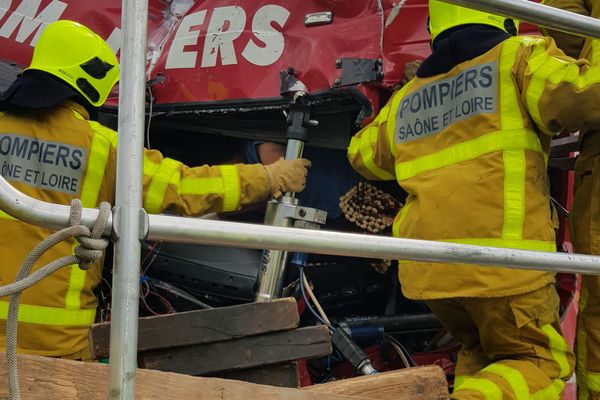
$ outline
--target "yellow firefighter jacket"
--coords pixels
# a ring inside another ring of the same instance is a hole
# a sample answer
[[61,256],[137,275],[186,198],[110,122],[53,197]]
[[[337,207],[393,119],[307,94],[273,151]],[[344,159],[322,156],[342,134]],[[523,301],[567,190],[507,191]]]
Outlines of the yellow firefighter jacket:
[[[82,106],[72,102],[68,102],[38,115],[19,116],[6,114],[0,116],[0,166],[2,175],[19,190],[30,196],[48,202],[68,205],[73,198],[81,198],[84,207],[96,207],[102,200],[113,203],[115,190],[116,132],[88,119],[88,114]],[[144,208],[151,213],[169,210],[188,215],[197,215],[209,212],[238,210],[242,205],[266,199],[270,188],[267,174],[261,165],[241,165],[188,167],[175,160],[163,157],[159,151],[146,150],[143,170]],[[85,272],[74,266],[65,268],[23,292],[19,314],[18,346],[21,353],[55,356],[63,356],[78,352],[87,346],[88,328],[95,320],[96,300],[92,291],[101,280],[101,263],[97,263]],[[1,212],[0,219],[2,261],[1,286],[12,282],[21,263],[31,249],[53,232],[20,222]],[[74,245],[74,241],[61,243],[45,254],[36,268],[50,261],[70,253]],[[7,319],[7,298],[0,300],[0,319]],[[0,324],[0,338],[4,341],[5,323]]]
[[[549,37],[511,37],[482,55],[458,65],[446,73],[424,78],[416,78],[395,93],[373,122],[352,137],[348,150],[348,158],[355,169],[369,179],[396,180],[408,194],[406,204],[396,218],[393,227],[394,236],[468,244],[555,252],[555,235],[552,222],[546,166],[550,137],[563,129],[576,130],[583,126],[600,126],[600,114],[597,109],[600,99],[600,68],[592,67],[584,61],[576,61],[564,55]],[[501,269],[458,264],[441,264],[409,261],[400,263],[399,274],[404,294],[411,299],[436,299],[454,297],[495,297],[524,293],[544,286],[553,281],[555,275],[547,272]]]
[[[595,57],[600,57],[599,50],[599,43],[593,44],[594,40],[572,35],[564,32],[550,30],[544,27],[540,27],[543,33],[553,38],[559,48],[563,50],[566,54],[574,58],[584,58],[591,61],[597,61],[593,56],[593,47],[596,47]],[[598,18],[600,17],[600,3],[594,0],[542,0],[543,4],[578,14]]]
[[[579,134],[583,136],[580,151],[575,167],[575,193],[571,213],[571,239],[577,253],[600,255],[600,131],[596,129],[582,129]],[[600,275],[583,275],[579,305],[577,340],[577,374],[578,400],[600,399]],[[596,65],[600,60],[600,41],[578,37],[555,31],[547,31],[562,49],[571,56],[584,58]],[[545,4],[572,12],[600,19],[600,0],[544,0]]]

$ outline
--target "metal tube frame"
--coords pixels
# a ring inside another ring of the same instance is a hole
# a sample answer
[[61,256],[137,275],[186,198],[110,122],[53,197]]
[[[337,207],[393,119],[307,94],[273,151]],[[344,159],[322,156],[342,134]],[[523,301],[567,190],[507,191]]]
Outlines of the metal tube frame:
[[[150,240],[198,244],[208,244],[233,247],[282,250],[366,258],[397,259],[446,263],[457,263],[483,265],[494,267],[594,274],[600,274],[600,256],[532,251],[469,245],[441,242],[329,231],[282,227],[163,215],[148,215],[146,238]],[[34,224],[52,214],[56,214],[55,221],[61,227],[68,226],[69,208],[36,200],[11,188],[13,187],[0,176],[0,208],[26,222]],[[86,224],[92,225],[91,217],[98,214],[96,209],[84,209],[84,215],[88,216]],[[15,198],[7,197],[7,192]]]
[[517,19],[523,21],[548,28],[580,36],[600,39],[600,22],[594,18],[555,8],[531,1],[525,0],[440,0],[445,2],[494,14]]
[[[0,175],[0,210],[21,221],[34,225],[53,230],[59,230],[69,226],[70,207],[68,206],[43,202],[28,196],[16,189]],[[87,226],[91,229],[99,214],[98,209],[83,208],[81,223]],[[111,215],[104,233],[107,236],[111,234],[112,228],[112,215]]]
[[148,239],[188,243],[196,243],[249,248],[282,250],[366,258],[395,259],[449,263],[458,263],[484,265],[493,267],[570,272],[590,274],[600,274],[600,256],[544,252],[479,246],[440,242],[330,231],[302,229],[208,220],[162,215],[149,215],[149,226]]
[[[123,40],[120,53],[129,55],[121,59],[122,73],[119,107],[119,141],[117,183],[117,206],[109,228],[116,227],[115,273],[113,283],[113,318],[111,326],[109,381],[109,399],[135,399],[135,387],[139,278],[140,238],[146,235],[148,239],[187,243],[210,244],[373,258],[397,259],[485,265],[499,267],[596,274],[600,274],[600,257],[585,255],[528,251],[366,235],[206,220],[162,215],[149,215],[147,227],[143,225],[141,202],[141,176],[143,151],[145,52],[148,0],[122,1]],[[522,0],[442,0],[450,3],[510,17],[578,35],[600,39],[600,22],[592,18]],[[0,209],[21,221],[52,229],[59,229],[69,225],[69,207],[36,200],[14,189],[4,178],[0,177]],[[98,214],[97,209],[83,209],[82,223],[91,227]]]
[[137,353],[138,331],[141,239],[143,238],[142,177],[144,150],[145,89],[148,0],[122,0],[122,19],[121,24],[123,31],[121,50],[121,83],[119,99],[117,167],[116,180],[116,205],[113,217],[113,228],[115,239],[115,248],[112,291],[113,306],[111,316],[108,397],[112,400],[135,399],[135,379],[137,367]]

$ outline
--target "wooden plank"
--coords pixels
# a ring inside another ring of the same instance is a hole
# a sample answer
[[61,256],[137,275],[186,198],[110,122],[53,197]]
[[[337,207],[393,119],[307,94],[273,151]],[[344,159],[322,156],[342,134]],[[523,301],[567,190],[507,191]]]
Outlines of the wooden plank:
[[[161,316],[139,318],[138,352],[144,351],[227,340],[248,336],[296,328],[299,323],[295,299],[288,298],[260,303],[252,303],[220,308],[179,313]],[[90,341],[93,358],[97,359],[109,356],[110,330],[110,323],[93,324],[90,333]]]
[[260,384],[283,387],[298,388],[300,385],[297,363],[293,363],[279,364],[249,369],[227,372],[215,375],[212,377],[250,382]]
[[304,390],[325,394],[337,394],[360,397],[371,400],[396,400],[400,399],[423,400],[440,400],[449,398],[446,378],[442,369],[436,366],[426,366],[390,371],[367,376],[363,376],[305,387]]
[[[139,370],[136,376],[136,399],[141,400],[217,400],[358,400],[365,400],[360,397],[351,397],[339,395],[325,395],[288,388],[282,388],[216,378],[204,378],[157,371]],[[31,356],[19,356],[20,385],[22,398],[29,400],[61,399],[66,400],[95,400],[108,398],[108,369],[106,365],[97,363],[86,363],[68,360]],[[4,399],[8,398],[8,393],[5,374],[6,367],[4,354],[0,354],[0,398]]]
[[139,365],[143,368],[182,373],[192,375],[205,375],[232,370],[236,370],[291,361],[307,358],[314,358],[331,354],[332,350],[329,329],[324,326],[311,326],[288,331],[272,333],[227,341],[168,349],[138,354]]

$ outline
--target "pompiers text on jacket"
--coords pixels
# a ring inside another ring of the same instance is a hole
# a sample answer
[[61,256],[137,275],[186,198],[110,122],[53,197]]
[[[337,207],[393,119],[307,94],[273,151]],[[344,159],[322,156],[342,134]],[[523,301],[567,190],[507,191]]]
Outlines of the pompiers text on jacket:
[[85,162],[87,155],[87,149],[64,143],[47,141],[17,134],[0,133],[0,174],[8,180],[18,181],[32,186],[76,195],[80,193]]
[[405,142],[440,132],[454,122],[485,113],[495,114],[497,103],[497,62],[481,64],[465,70],[456,76],[435,81],[420,88],[402,100],[399,106],[396,122],[396,143]]

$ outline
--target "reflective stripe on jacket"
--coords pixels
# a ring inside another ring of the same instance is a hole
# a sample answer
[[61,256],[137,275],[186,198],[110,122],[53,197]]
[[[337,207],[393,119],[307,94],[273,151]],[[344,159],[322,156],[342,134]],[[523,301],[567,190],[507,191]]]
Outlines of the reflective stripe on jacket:
[[[393,228],[394,236],[449,242],[555,252],[555,236],[552,223],[546,163],[550,137],[564,128],[577,129],[584,124],[600,126],[600,115],[594,113],[600,98],[600,70],[565,56],[548,37],[512,37],[480,56],[458,65],[447,73],[425,78],[417,78],[395,93],[373,122],[354,136],[348,149],[348,158],[358,172],[370,179],[389,180],[395,179],[408,194],[406,204],[396,218]],[[456,264],[450,265],[402,261],[399,273],[405,295],[415,299],[431,299],[452,297],[497,297],[529,292],[552,282],[554,274],[536,271],[521,271]]]
[[[575,167],[574,197],[571,212],[571,240],[577,253],[600,255],[600,131],[596,129],[587,129],[579,131],[584,137]],[[578,399],[583,400],[600,398],[600,275],[584,275],[582,278],[577,329],[577,374]],[[587,59],[596,65],[600,60],[600,40],[586,39],[555,31],[547,31],[562,49],[570,55]],[[547,5],[595,18],[600,18],[600,0],[545,0]]]
[[[73,198],[81,198],[84,207],[96,207],[102,201],[114,202],[117,135],[114,131],[88,119],[88,115],[84,108],[72,101],[41,114],[8,114],[0,115],[0,172],[8,181],[25,194],[44,201],[68,205]],[[156,213],[167,209],[187,215],[198,215],[209,212],[237,210],[243,205],[266,199],[270,188],[267,174],[261,165],[205,166],[190,168],[174,160],[163,157],[157,150],[146,150],[144,162],[144,207],[150,212]],[[18,339],[19,353],[60,356],[76,353],[88,345],[88,328],[95,320],[96,304],[93,289],[100,283],[102,263],[98,262],[85,272],[76,266],[66,267],[22,293],[19,315],[20,326]],[[3,233],[1,247],[3,263],[0,286],[12,282],[20,265],[30,250],[53,232],[15,220],[4,213],[0,213],[0,229]],[[45,254],[35,268],[72,252],[74,241],[61,243]],[[8,302],[5,298],[0,303],[0,319],[6,319]],[[5,325],[3,320],[0,324],[0,340],[4,341]]]

